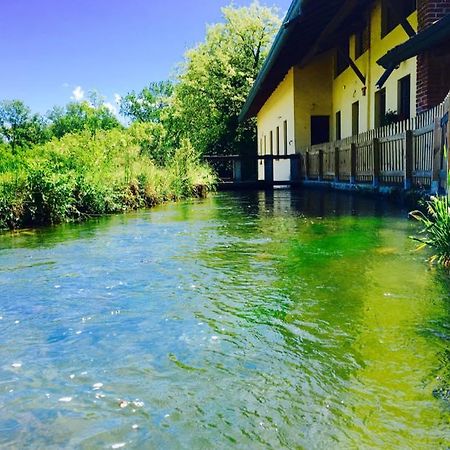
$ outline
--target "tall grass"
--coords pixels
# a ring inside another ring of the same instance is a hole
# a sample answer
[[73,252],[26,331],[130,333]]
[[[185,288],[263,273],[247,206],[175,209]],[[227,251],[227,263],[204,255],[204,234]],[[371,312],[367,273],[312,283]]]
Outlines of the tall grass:
[[167,200],[174,200],[199,195],[214,186],[215,178],[210,168],[200,162],[196,153],[187,141],[174,151],[173,156],[164,166],[160,166],[144,153],[135,136],[126,130],[114,130],[97,132],[93,137],[91,133],[73,134],[15,154],[5,147],[0,147],[0,228],[15,228],[80,220],[90,216],[121,212],[142,207],[149,207]]
[[450,213],[449,200],[446,195],[441,197],[432,197],[427,203],[427,210],[425,214],[420,211],[414,211],[410,214],[424,226],[421,231],[422,237],[415,237],[414,239],[420,242],[419,248],[428,247],[432,248],[434,253],[430,260],[446,267],[450,269]]

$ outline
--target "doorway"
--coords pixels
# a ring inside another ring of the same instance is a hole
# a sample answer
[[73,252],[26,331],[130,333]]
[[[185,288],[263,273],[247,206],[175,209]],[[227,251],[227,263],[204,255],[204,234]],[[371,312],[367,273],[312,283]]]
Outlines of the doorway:
[[311,145],[315,145],[324,143],[330,141],[330,116],[311,116]]

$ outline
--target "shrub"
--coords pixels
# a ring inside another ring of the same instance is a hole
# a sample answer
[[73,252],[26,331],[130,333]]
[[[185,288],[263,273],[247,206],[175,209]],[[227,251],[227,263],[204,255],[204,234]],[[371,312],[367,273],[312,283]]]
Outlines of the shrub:
[[90,216],[121,212],[142,207],[149,207],[163,201],[199,195],[204,191],[198,187],[212,188],[215,180],[210,167],[199,162],[199,157],[188,141],[184,141],[179,149],[171,152],[174,156],[163,165],[158,165],[139,144],[134,131],[114,129],[106,131],[98,131],[93,137],[88,131],[77,134],[68,134],[61,138],[16,154],[6,151],[5,158],[0,158],[0,228],[16,228],[26,225],[56,224],[66,221],[78,221]]
[[441,197],[432,197],[427,203],[427,215],[419,211],[414,211],[410,214],[424,226],[420,233],[426,235],[423,237],[415,237],[413,238],[421,243],[419,249],[427,246],[433,249],[434,253],[430,260],[446,267],[450,267],[450,214],[449,201],[446,195]]

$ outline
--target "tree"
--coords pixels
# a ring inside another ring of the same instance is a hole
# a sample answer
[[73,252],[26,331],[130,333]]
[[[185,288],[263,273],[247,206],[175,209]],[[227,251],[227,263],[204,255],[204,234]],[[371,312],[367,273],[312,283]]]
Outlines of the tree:
[[71,133],[76,133],[87,130],[93,134],[99,130],[108,130],[122,126],[112,111],[97,97],[94,105],[87,101],[79,102],[73,102],[68,104],[64,107],[54,107],[52,111],[47,114],[50,121],[50,130],[53,136],[60,138],[66,134]]
[[150,83],[149,86],[138,92],[132,91],[122,98],[120,104],[120,113],[133,122],[148,122],[159,123],[161,120],[161,112],[168,106],[169,100],[173,92],[173,86],[171,82],[166,81]]
[[39,114],[32,114],[29,107],[19,100],[5,100],[0,103],[0,138],[10,144],[13,151],[16,151],[17,147],[25,147],[44,142],[48,139],[48,135],[46,125],[44,120]]
[[249,7],[235,8],[231,6],[223,9],[224,22],[208,27],[206,41],[187,52],[175,87],[173,103],[167,120],[171,134],[189,138],[196,149],[203,153],[227,154],[236,152],[243,153],[255,149],[255,134],[256,128],[253,120],[243,124],[238,124],[238,116],[243,105],[268,53],[274,36],[280,25],[280,21],[274,9],[260,6],[258,2],[254,2]]

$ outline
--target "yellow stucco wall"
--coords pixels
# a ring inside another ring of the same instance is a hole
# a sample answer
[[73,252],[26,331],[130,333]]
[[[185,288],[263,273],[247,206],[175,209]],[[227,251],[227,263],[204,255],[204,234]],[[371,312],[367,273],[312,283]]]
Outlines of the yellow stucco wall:
[[[270,154],[270,133],[273,132],[273,146],[275,154],[277,149],[276,142],[276,131],[278,126],[280,131],[280,150],[282,154],[284,150],[284,121],[287,121],[287,138],[288,148],[287,154],[295,153],[294,130],[294,69],[292,68],[258,113],[257,119],[258,127],[258,154]],[[266,140],[266,145],[263,144]]]
[[[375,62],[394,47],[406,41],[409,37],[400,25],[382,38],[381,33],[381,3],[377,2],[371,13],[370,28],[371,39],[369,50],[355,60],[355,36],[350,36],[350,56],[366,78],[366,88],[364,96],[362,83],[352,69],[348,68],[333,80],[333,96],[332,100],[333,106],[332,116],[333,130],[332,136],[335,136],[335,115],[337,111],[341,111],[342,119],[342,138],[352,135],[352,104],[358,100],[360,104],[360,112],[359,123],[361,132],[375,127],[375,94],[378,90],[376,84],[385,71]],[[397,111],[398,107],[398,81],[405,76],[411,75],[411,115],[414,116],[416,111],[416,92],[415,88],[417,79],[416,58],[411,58],[401,64],[390,76],[384,86],[386,90],[386,110]],[[417,12],[414,12],[408,19],[413,28],[417,30]]]
[[329,116],[332,112],[332,79],[330,75],[332,68],[332,60],[330,54],[328,53],[318,57],[310,64],[303,69],[296,67],[294,69],[294,95],[295,139],[296,148],[303,148],[311,144],[311,116]]
[[[267,154],[271,154],[271,132],[273,145],[272,153],[277,154],[277,126],[279,130],[279,142],[280,154],[284,154],[285,150],[284,145],[286,140],[287,146],[287,154],[295,153],[294,104],[294,69],[292,68],[259,112],[257,117],[258,129],[258,154],[262,155]],[[290,162],[287,160],[274,160],[274,180],[278,181],[289,180],[290,174]],[[264,162],[259,160],[258,167],[258,179],[264,179]],[[284,126],[285,120],[287,123],[287,135],[285,139]]]
[[[264,154],[264,139],[266,143],[266,153],[270,153],[270,131],[276,136],[276,127],[280,127],[280,146],[283,147],[283,121],[288,120],[288,154],[298,152],[311,144],[311,115],[330,115],[330,140],[334,139],[336,132],[335,116],[337,111],[341,111],[341,138],[352,135],[352,104],[359,100],[359,131],[363,132],[375,126],[375,94],[377,90],[376,83],[385,71],[375,62],[389,50],[409,39],[406,33],[400,25],[382,38],[381,33],[381,2],[377,1],[371,11],[370,26],[371,39],[369,50],[355,60],[355,37],[350,35],[350,56],[366,78],[365,88],[353,70],[349,67],[335,79],[334,74],[334,49],[318,56],[305,67],[293,67],[261,109],[257,115],[258,131],[258,148],[260,154]],[[411,103],[410,108],[412,117],[416,112],[416,57],[401,63],[385,83],[386,93],[386,110],[397,111],[398,105],[398,80],[407,75],[411,75]],[[417,29],[417,14],[415,11],[408,19],[413,28]],[[276,143],[273,149],[276,153]]]

